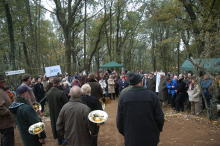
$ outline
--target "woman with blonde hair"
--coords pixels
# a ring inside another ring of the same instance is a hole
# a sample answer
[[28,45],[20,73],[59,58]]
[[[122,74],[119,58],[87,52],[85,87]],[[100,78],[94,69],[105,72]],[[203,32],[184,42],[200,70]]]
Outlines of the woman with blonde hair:
[[189,85],[189,87],[188,92],[187,90],[189,96],[189,100],[191,104],[191,113],[194,114],[198,115],[201,111],[201,104],[202,100],[200,94],[201,89],[200,88],[198,83],[196,77],[192,77],[191,82]]
[[[83,96],[81,98],[82,103],[88,106],[91,110],[91,111],[96,110],[102,110],[102,106],[98,99],[96,98],[98,97],[91,96],[91,87],[90,85],[86,83],[87,84],[84,84],[81,88],[81,89]],[[92,125],[95,127],[93,127],[95,132],[93,136],[92,137],[92,145],[90,146],[97,146],[97,142],[99,129],[99,126],[95,125]]]

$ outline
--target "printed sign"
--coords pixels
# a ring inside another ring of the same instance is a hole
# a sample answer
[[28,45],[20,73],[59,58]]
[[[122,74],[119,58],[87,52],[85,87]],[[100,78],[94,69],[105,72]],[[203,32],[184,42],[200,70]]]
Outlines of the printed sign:
[[62,74],[61,70],[60,65],[56,65],[56,66],[45,67],[45,73],[46,77],[58,76],[56,75],[59,74],[57,73]]
[[21,74],[25,73],[25,70],[23,68],[22,70],[18,70],[10,71],[5,72],[5,75],[8,76],[12,75]]

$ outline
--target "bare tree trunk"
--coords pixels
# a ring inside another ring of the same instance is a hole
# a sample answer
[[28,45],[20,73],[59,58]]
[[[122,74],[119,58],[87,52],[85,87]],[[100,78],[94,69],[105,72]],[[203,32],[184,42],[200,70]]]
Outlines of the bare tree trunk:
[[155,34],[154,29],[151,35],[151,37],[152,41],[151,39],[152,43],[151,53],[152,55],[152,59],[153,71],[156,71],[157,69],[156,61],[155,48],[155,36],[154,32]]
[[14,36],[14,30],[13,25],[12,18],[9,5],[5,0],[2,1],[5,9],[5,12],[7,20],[8,28],[8,32],[10,43],[10,62],[12,66],[13,71],[16,67],[15,60],[15,49],[16,51]]
[[96,71],[98,71],[100,66],[100,60],[99,51],[98,49],[96,56],[95,55],[96,67]]
[[98,36],[96,41],[95,44],[94,48],[89,56],[91,57],[88,59],[88,61],[87,68],[85,68],[89,71],[90,71],[92,60],[96,52],[99,51],[100,47],[99,46],[100,40],[101,42],[101,37],[103,32],[103,28],[105,25],[107,21],[107,20],[106,18],[100,27]]
[[38,21],[37,26],[36,39],[38,55],[39,55],[38,58],[39,56],[39,61],[40,67],[44,66],[42,64],[42,56],[40,54],[40,46],[37,44],[40,43],[40,37],[41,23],[41,0],[39,0],[38,9]]
[[115,51],[116,49],[116,55],[115,53],[116,57],[116,61],[119,63],[121,63],[121,51],[119,47],[119,35],[120,25],[120,21],[121,9],[120,0],[118,0],[117,3],[117,13],[116,28],[116,46]]
[[81,4],[82,0],[75,0],[74,4],[73,5],[72,0],[64,1],[67,2],[67,7],[66,7],[63,5],[62,7],[61,0],[53,0],[56,6],[56,14],[58,21],[62,28],[63,29],[65,49],[65,67],[67,72],[70,73],[71,71],[71,47],[72,49],[71,40],[72,39],[71,36],[72,30],[74,30],[74,26],[73,25],[75,21],[76,16],[79,11],[80,9],[81,11]]
[[65,47],[65,64],[67,73],[70,73],[71,71],[71,41],[69,32],[69,28],[65,28],[64,32],[65,42],[64,41]]
[[31,46],[34,48],[32,48],[34,53],[35,53],[37,54],[31,57],[33,57],[35,62],[36,62],[37,66],[35,67],[39,67],[40,66],[39,64],[39,60],[38,62],[39,58],[39,54],[37,46],[36,37],[36,35],[34,35],[34,31],[32,18],[30,9],[30,5],[29,0],[25,0],[25,4],[28,17],[29,25],[30,29],[30,33],[32,40],[31,38],[32,44]]
[[27,66],[27,68],[28,72],[32,73],[31,67],[31,63],[29,58],[28,51],[25,41],[25,35],[23,26],[22,25],[21,30],[22,44],[24,53],[25,59]]
[[177,44],[177,68],[178,66],[177,70],[179,76],[180,73],[180,40]]
[[76,61],[77,57],[74,51],[72,51],[71,55],[72,53],[72,69],[70,73],[75,73],[73,72],[77,71],[77,59]]
[[190,18],[191,22],[191,24],[193,32],[196,42],[196,46],[197,46],[196,48],[197,52],[196,57],[199,57],[201,53],[202,52],[203,52],[205,44],[205,43],[201,35],[200,36],[201,32],[201,31],[198,26],[199,22],[198,24],[198,19],[195,13],[193,8],[192,1],[188,0],[180,0],[183,4],[184,8],[185,6],[186,11],[188,14]]
[[84,70],[86,67],[86,36],[87,22],[87,18],[86,20],[87,16],[87,0],[85,0],[85,6],[84,11],[85,9],[84,14],[85,12],[84,17],[85,20],[84,21]]
[[[105,33],[104,31],[106,37],[107,47],[109,57],[109,61],[113,60],[112,59],[112,55],[111,51],[112,53],[111,49],[109,35],[108,36],[107,22],[105,25],[105,31],[104,29]],[[104,18],[107,19],[107,13],[106,0],[104,0]]]
[[[110,20],[109,18],[110,26],[110,31],[109,44],[111,52],[111,54],[113,49],[112,46],[112,7],[113,1],[111,1],[110,12]],[[112,60],[111,59],[111,61],[112,61]]]

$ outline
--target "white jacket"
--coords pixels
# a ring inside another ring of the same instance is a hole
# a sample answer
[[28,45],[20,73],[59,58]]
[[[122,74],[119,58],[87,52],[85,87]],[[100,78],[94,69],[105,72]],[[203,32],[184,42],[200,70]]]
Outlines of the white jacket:
[[105,89],[107,86],[106,81],[104,80],[99,80],[99,83],[103,91],[103,94],[105,94]]

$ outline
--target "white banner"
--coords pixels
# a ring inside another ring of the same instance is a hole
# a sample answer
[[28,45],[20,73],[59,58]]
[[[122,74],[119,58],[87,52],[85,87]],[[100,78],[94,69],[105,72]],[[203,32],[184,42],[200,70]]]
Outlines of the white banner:
[[155,92],[159,92],[159,86],[161,78],[161,75],[165,75],[165,73],[161,72],[157,72],[156,77],[156,88]]
[[21,74],[25,73],[25,70],[23,68],[22,70],[18,70],[10,71],[5,72],[5,75],[8,76],[12,75]]
[[56,65],[56,66],[45,67],[45,73],[46,77],[58,76],[56,75],[59,74],[57,73],[62,74],[61,70],[60,65]]

